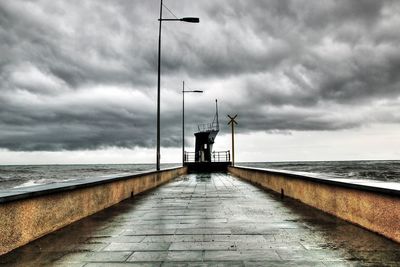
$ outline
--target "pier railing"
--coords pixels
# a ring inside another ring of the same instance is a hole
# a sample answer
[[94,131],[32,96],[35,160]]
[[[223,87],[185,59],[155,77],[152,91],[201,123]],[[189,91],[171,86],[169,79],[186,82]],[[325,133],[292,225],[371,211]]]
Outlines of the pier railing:
[[[229,150],[227,151],[213,151],[211,155],[211,162],[230,162],[230,152]],[[195,162],[195,152],[186,152],[185,150],[185,162]]]
[[282,196],[280,198],[290,197],[325,212],[385,236],[400,243],[400,190],[391,183],[376,181],[351,180],[334,178],[325,178],[288,171],[234,166],[236,167],[229,166],[228,172],[239,178],[246,180],[266,189],[274,191]]
[[[14,249],[52,232],[65,226],[136,195],[154,188],[175,178],[187,173],[187,168],[178,167],[159,171],[152,171],[134,174],[121,177],[95,177],[82,180],[78,180],[20,188],[4,190],[0,190],[0,255],[4,254]],[[3,266],[2,261],[0,258],[0,265]],[[85,203],[81,203],[83,199]]]

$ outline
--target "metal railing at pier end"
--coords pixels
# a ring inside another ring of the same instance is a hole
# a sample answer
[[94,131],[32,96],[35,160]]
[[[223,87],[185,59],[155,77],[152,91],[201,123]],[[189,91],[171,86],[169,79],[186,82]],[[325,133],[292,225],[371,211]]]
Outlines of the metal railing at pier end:
[[[231,158],[230,157],[230,152],[229,150],[227,151],[213,151],[211,155],[211,162],[230,162]],[[195,152],[186,152],[185,150],[184,162],[196,162],[195,159],[196,157]]]

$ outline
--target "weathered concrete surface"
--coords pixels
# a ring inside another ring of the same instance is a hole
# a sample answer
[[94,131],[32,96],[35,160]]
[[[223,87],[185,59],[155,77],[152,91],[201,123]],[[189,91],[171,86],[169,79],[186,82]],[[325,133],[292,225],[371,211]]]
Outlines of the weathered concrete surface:
[[377,192],[363,190],[362,187],[349,188],[339,183],[328,184],[295,177],[289,174],[271,172],[249,168],[229,167],[229,172],[241,178],[261,186],[279,193],[284,192],[284,195],[294,198],[306,204],[324,211],[383,235],[400,243],[400,197],[398,196]]
[[175,180],[146,194],[135,197],[75,223],[1,257],[0,262],[14,266],[132,266],[334,266],[399,266],[400,258],[400,245],[378,235],[304,205],[288,198],[283,200],[252,185],[226,174],[191,174]]
[[[40,196],[32,197],[28,194],[27,198],[0,204],[0,255],[12,250],[40,237],[63,227],[73,222],[111,206],[125,199],[137,194],[153,188],[187,172],[185,167],[157,172],[153,172],[141,175],[136,175],[130,178],[109,182],[105,181],[100,184],[88,186],[79,181],[77,188]],[[36,194],[41,192],[32,192]]]

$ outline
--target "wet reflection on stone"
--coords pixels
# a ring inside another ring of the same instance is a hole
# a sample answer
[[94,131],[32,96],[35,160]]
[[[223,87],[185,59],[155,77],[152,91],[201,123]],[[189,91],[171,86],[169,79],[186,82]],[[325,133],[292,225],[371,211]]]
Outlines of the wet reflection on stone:
[[400,245],[375,234],[287,198],[281,200],[279,196],[262,190],[226,174],[189,174],[147,193],[128,200],[64,228],[1,257],[0,262],[6,266],[198,266],[399,266],[400,258]]
[[196,174],[196,182],[210,182],[212,175],[211,173],[198,173],[200,174]]

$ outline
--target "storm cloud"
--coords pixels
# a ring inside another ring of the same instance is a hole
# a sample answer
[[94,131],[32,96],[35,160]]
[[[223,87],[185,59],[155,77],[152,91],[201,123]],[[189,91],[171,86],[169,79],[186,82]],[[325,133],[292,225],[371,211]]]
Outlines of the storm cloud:
[[[178,16],[200,16],[200,24],[167,22],[163,24],[162,65],[162,147],[178,147],[181,143],[181,84],[184,79],[190,88],[206,90],[204,95],[187,95],[187,113],[188,137],[197,123],[209,122],[213,119],[214,99],[219,98],[222,121],[226,113],[238,113],[240,117],[240,131],[244,133],[256,131],[276,132],[305,131],[332,131],[362,127],[372,123],[399,123],[400,91],[400,3],[396,1],[354,0],[326,0],[320,1],[298,0],[205,0],[199,1],[165,0],[165,4]],[[92,149],[111,147],[155,147],[158,21],[159,1],[119,0],[85,0],[75,1],[49,0],[33,1],[0,1],[0,148],[18,151],[46,151]],[[164,17],[174,17],[165,8]]]

